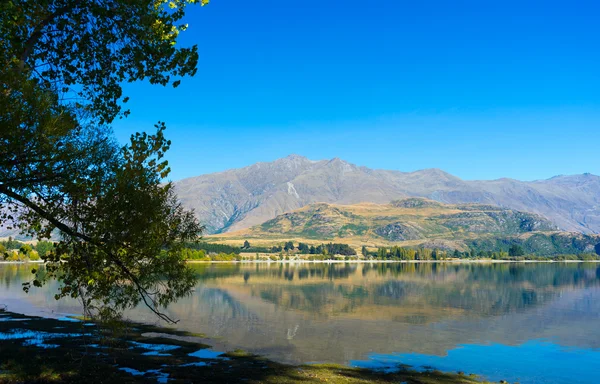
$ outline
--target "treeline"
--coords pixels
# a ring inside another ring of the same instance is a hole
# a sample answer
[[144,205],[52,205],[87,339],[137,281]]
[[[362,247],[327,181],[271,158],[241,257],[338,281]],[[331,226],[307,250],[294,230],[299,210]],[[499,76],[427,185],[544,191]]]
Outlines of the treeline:
[[518,261],[546,261],[550,260],[557,261],[591,261],[600,260],[600,255],[596,254],[588,253],[583,253],[581,254],[565,254],[548,256],[528,255],[521,256],[515,257],[510,257],[501,260]]
[[233,254],[238,255],[242,252],[251,253],[273,253],[272,248],[264,247],[255,247],[251,246],[249,242],[245,241],[243,246],[241,248],[239,247],[223,244],[202,242],[194,243],[185,243],[184,246],[187,249],[197,251],[204,251],[205,255],[218,254]]
[[460,259],[480,259],[484,258],[495,259],[508,259],[511,257],[516,257],[525,256],[525,252],[519,245],[514,245],[509,248],[508,252],[502,251],[495,252],[471,249],[466,251],[460,251],[456,250],[452,251],[436,249],[422,248],[412,249],[414,248],[394,247],[388,249],[384,248],[380,248],[375,252],[371,252],[365,251],[366,247],[363,247],[363,255],[374,256],[381,259],[416,260],[445,260],[449,258]]
[[11,237],[9,237],[8,240],[2,241],[0,241],[0,246],[5,250],[9,250],[20,249],[25,243],[15,240]]
[[530,253],[522,246],[518,244],[511,244],[506,251],[502,250],[496,251],[488,251],[472,249],[464,252],[460,252],[456,250],[452,253],[452,258],[465,259],[482,259],[484,258],[496,260],[510,260],[514,261],[529,260],[596,260],[600,259],[600,255],[595,253],[586,252],[545,255],[539,255],[534,253]]
[[395,246],[390,248],[380,247],[375,252],[369,251],[363,245],[361,254],[366,258],[371,258],[379,260],[403,260],[407,261],[418,260],[446,260],[449,256],[447,251],[443,250],[423,248],[408,248]]
[[600,255],[592,253],[568,254],[564,254],[548,256],[541,256],[533,254],[527,254],[523,248],[514,244],[506,251],[479,251],[472,249],[462,252],[457,250],[449,251],[437,249],[419,248],[408,248],[395,246],[390,248],[381,247],[374,251],[369,251],[364,245],[362,248],[362,255],[366,258],[381,260],[403,260],[407,261],[418,260],[434,260],[461,259],[487,259],[498,260],[519,261],[530,260],[534,261],[553,260],[559,261],[566,260],[577,260],[588,261],[600,259]]
[[513,245],[506,251],[501,250],[497,251],[487,251],[472,249],[462,252],[455,250],[453,251],[452,256],[453,258],[464,259],[479,259],[484,258],[505,260],[510,258],[515,257],[525,256],[526,253],[523,248],[517,245]]
[[265,253],[278,254],[284,252],[288,254],[299,254],[322,255],[335,255],[352,256],[357,254],[355,250],[346,244],[331,243],[318,245],[316,246],[300,242],[296,244],[292,241],[288,241],[281,245],[275,245],[271,247],[262,247],[252,246],[250,242],[246,240],[240,250],[247,253]]
[[232,246],[224,244],[213,243],[201,242],[195,243],[185,243],[184,247],[191,250],[198,250],[196,251],[202,250],[207,254],[211,254],[213,253],[218,254],[222,253],[227,254],[235,254],[239,255],[242,250],[238,247]]
[[[549,255],[539,255],[531,252],[529,247],[525,247],[522,243],[512,242],[502,243],[502,246],[493,251],[482,249],[484,245],[491,246],[496,244],[487,242],[483,243],[472,242],[467,250],[462,251],[456,250],[434,249],[422,247],[381,247],[375,250],[369,250],[366,246],[362,246],[361,255],[366,259],[411,261],[416,260],[479,259],[506,260],[595,260],[600,259],[598,245],[594,252],[567,252]],[[214,261],[228,261],[243,260],[239,252],[259,254],[271,254],[273,260],[281,260],[290,259],[299,255],[310,255],[309,260],[332,260],[339,256],[344,256],[349,260],[358,254],[353,248],[346,244],[332,243],[316,245],[311,245],[302,242],[296,243],[290,241],[270,247],[255,247],[247,239],[241,248],[229,245],[203,242],[185,244],[184,257],[189,260]],[[11,239],[0,243],[0,252],[4,248],[20,249],[26,244]],[[40,242],[33,250],[39,252],[42,256],[53,244],[49,242]],[[32,255],[30,250],[24,248],[23,252],[17,252],[17,256],[11,254],[12,258],[26,258]]]
[[576,235],[564,233],[556,233],[550,234],[536,233],[526,238],[514,237],[504,237],[482,238],[472,240],[466,243],[469,249],[478,253],[491,251],[511,253],[511,249],[518,249],[522,250],[523,255],[508,255],[511,257],[517,257],[527,255],[549,256],[562,255],[596,254],[600,256],[600,238],[595,235]]
[[10,236],[9,239],[4,241],[0,241],[0,259],[6,261],[18,262],[31,261],[37,261],[54,249],[54,243],[47,241],[41,241],[34,245],[21,242],[13,239]]
[[241,261],[242,257],[238,254],[232,253],[226,253],[222,252],[218,253],[207,253],[204,249],[197,250],[186,248],[181,251],[183,256],[185,260],[202,261]]
[[323,244],[315,246],[300,242],[297,246],[291,241],[287,241],[283,246],[278,245],[271,248],[270,253],[278,253],[283,252],[316,255],[333,255],[352,256],[357,254],[355,250],[346,244],[333,243]]

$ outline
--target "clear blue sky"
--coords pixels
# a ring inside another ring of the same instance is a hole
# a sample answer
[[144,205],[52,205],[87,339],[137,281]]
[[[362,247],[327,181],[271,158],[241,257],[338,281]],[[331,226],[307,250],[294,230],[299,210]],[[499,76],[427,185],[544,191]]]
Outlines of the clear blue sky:
[[188,15],[189,29],[181,35],[181,45],[199,44],[199,73],[193,78],[185,78],[177,89],[141,84],[128,85],[125,89],[133,115],[115,124],[116,136],[123,142],[132,131],[150,130],[157,120],[167,121],[167,135],[173,142],[169,157],[172,169],[171,180],[267,161],[295,153],[314,159],[339,157],[359,165],[405,171],[436,167],[466,179],[488,179],[506,177],[528,180],[585,172],[600,173],[600,1],[470,1],[332,0],[310,1],[274,0],[212,0],[208,7],[192,7]]

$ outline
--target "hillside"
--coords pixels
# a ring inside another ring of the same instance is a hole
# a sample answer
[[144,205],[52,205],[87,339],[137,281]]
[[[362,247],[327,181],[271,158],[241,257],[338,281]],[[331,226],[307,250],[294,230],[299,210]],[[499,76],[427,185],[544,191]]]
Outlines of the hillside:
[[336,238],[353,237],[378,238],[392,242],[435,238],[452,240],[469,238],[481,234],[512,235],[535,231],[549,231],[558,229],[550,222],[541,216],[492,206],[472,204],[464,205],[448,205],[424,199],[410,198],[386,204],[367,203],[352,205],[313,204],[295,211],[281,215],[249,230],[254,236],[279,237],[291,236],[324,240],[331,240]]
[[349,205],[341,205],[322,203],[312,204],[289,213],[285,213],[252,228],[208,237],[211,241],[240,243],[245,239],[254,244],[270,245],[292,239],[311,243],[336,242],[349,244],[358,249],[364,244],[371,247],[395,245],[446,249],[506,250],[513,244],[519,244],[531,254],[550,255],[565,253],[594,253],[596,244],[600,243],[600,237],[575,233],[561,232],[548,220],[539,215],[489,205],[473,204],[445,204],[422,198],[408,198],[385,204],[364,203]]
[[422,197],[448,204],[477,203],[536,213],[550,220],[563,231],[575,231],[583,233],[600,233],[600,177],[589,174],[556,177],[546,180],[526,182],[509,179],[486,181],[466,181],[437,169],[430,169],[413,172],[405,172],[371,169],[354,165],[337,158],[330,160],[313,161],[301,156],[292,155],[285,158],[266,163],[257,163],[248,167],[190,178],[175,182],[176,192],[186,207],[193,208],[209,234],[234,231],[258,225],[279,215],[319,202],[344,205],[365,202],[384,204],[394,200],[410,197]]

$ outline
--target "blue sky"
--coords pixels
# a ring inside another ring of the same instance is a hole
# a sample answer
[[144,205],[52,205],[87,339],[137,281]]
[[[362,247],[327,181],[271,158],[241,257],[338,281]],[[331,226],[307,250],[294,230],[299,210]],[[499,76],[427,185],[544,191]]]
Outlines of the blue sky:
[[113,126],[122,143],[134,131],[151,130],[156,120],[166,121],[173,145],[168,157],[173,171],[170,177],[174,180],[280,158],[293,153],[316,159],[339,157],[359,165],[405,171],[436,167],[466,179],[490,179],[504,177],[529,180],[586,172],[600,174],[600,25],[597,21],[600,5],[597,1],[474,1],[329,0],[315,1],[269,0],[214,0],[206,7],[191,7],[187,19],[190,28],[181,35],[180,45],[198,44],[200,55],[198,75],[184,79],[177,89],[140,83],[125,86],[132,115]]

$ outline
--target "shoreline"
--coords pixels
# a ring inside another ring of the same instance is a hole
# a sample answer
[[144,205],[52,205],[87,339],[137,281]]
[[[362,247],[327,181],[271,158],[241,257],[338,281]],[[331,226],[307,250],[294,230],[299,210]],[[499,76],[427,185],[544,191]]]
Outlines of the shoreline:
[[450,263],[459,264],[463,263],[468,264],[499,263],[600,263],[600,260],[495,260],[491,259],[469,260],[464,260],[454,259],[452,260],[246,260],[220,261],[186,260],[186,263],[192,264],[207,263],[218,263],[235,264],[239,263],[244,264],[268,264],[272,263],[293,264],[321,263],[330,264],[345,264],[343,263],[356,264],[383,263],[404,263],[409,264]]
[[36,260],[34,261],[0,261],[0,264],[42,264],[45,262],[41,260]]
[[[446,263],[459,264],[478,264],[515,263],[600,263],[600,259],[596,260],[505,260],[483,259],[469,260],[453,259],[447,260],[248,260],[216,261],[212,260],[208,261],[202,260],[184,260],[188,264],[272,264],[280,263],[283,264],[308,264],[312,263],[317,264],[364,264],[395,263],[418,264]],[[41,259],[37,261],[0,261],[0,265],[17,265],[40,264],[45,264]]]
[[[299,384],[323,382],[346,382],[360,384],[400,382],[448,384],[485,384],[475,374],[446,373],[435,370],[418,371],[401,365],[383,370],[353,367],[336,364],[306,364],[296,365],[279,363],[264,357],[239,350],[220,352],[205,343],[212,341],[201,334],[194,334],[174,329],[133,322],[124,323],[125,328],[111,328],[88,320],[84,321],[74,318],[52,319],[43,317],[27,316],[12,312],[0,311],[0,360],[4,364],[0,374],[0,383],[32,382],[96,383],[145,383],[151,380],[160,383],[165,383],[171,380],[190,382],[239,382],[277,384]],[[40,364],[31,364],[35,361],[44,362]]]
[[[307,264],[311,263],[318,264],[367,264],[394,263],[417,264],[447,263],[462,264],[482,264],[487,263],[491,264],[502,263],[600,263],[600,259],[588,260],[555,260],[551,259],[545,260],[518,260],[496,259],[457,259],[435,260],[367,260],[362,259],[344,260],[310,260],[306,259],[292,260],[273,260],[266,258],[259,260],[231,260],[227,261],[213,260],[184,260],[188,264],[200,264],[204,263],[213,264],[235,264],[239,263],[246,264],[269,264],[273,263],[292,264]],[[44,264],[43,260],[12,261],[0,260],[0,265],[16,265],[39,264]]]

